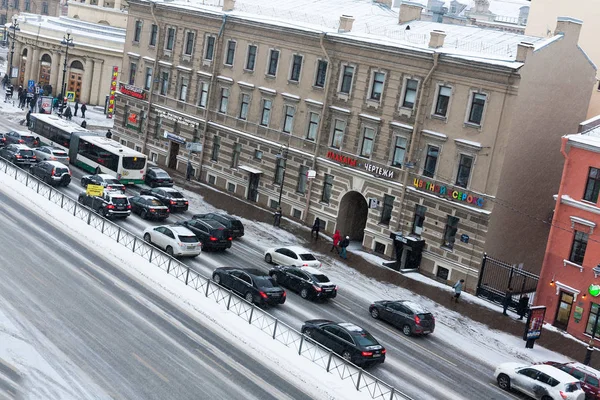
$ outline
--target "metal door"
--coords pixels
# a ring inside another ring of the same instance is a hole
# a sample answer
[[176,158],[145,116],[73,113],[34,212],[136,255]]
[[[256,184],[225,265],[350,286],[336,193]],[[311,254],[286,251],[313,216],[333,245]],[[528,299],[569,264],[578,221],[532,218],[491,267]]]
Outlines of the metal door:
[[570,317],[573,301],[573,294],[565,292],[561,290],[559,296],[559,302],[556,313],[555,319],[553,325],[559,329],[566,330]]
[[257,201],[258,195],[258,191],[260,176],[260,174],[250,173],[249,179],[248,196],[248,200],[255,202]]

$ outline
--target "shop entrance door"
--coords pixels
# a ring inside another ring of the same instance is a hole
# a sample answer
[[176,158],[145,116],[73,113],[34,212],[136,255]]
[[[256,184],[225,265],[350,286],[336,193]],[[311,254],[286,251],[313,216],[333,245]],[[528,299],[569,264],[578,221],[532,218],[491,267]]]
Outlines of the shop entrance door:
[[570,317],[573,301],[574,299],[573,294],[561,291],[560,290],[559,298],[559,302],[553,326],[566,331],[567,327]]
[[368,206],[365,197],[360,193],[356,191],[350,191],[344,195],[340,203],[337,219],[336,229],[340,230],[342,236],[349,236],[351,241],[358,241],[362,242],[368,214]]
[[258,193],[259,182],[260,178],[260,174],[256,173],[251,173],[249,174],[249,178],[248,197],[247,195],[248,200],[255,202],[257,201]]
[[167,166],[171,169],[176,169],[177,163],[177,156],[179,153],[179,143],[172,141],[171,140],[170,145],[169,157]]

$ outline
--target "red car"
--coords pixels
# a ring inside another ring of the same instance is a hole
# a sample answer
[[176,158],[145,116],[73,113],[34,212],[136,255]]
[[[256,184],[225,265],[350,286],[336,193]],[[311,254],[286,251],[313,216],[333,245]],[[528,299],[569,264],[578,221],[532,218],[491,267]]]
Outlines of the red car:
[[550,361],[542,363],[545,364],[551,365],[575,377],[580,380],[582,389],[583,389],[586,395],[585,400],[600,400],[600,371],[594,369],[578,362],[561,363]]

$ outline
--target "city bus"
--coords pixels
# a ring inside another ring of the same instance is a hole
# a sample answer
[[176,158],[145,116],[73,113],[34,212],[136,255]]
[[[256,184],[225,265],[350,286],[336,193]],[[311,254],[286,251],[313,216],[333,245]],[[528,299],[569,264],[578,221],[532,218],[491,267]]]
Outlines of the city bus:
[[73,133],[86,133],[90,135],[96,134],[76,124],[60,118],[58,116],[50,114],[31,114],[30,117],[29,129],[32,133],[40,138],[41,144],[43,146],[53,146],[58,147],[67,152],[69,151],[71,137]]
[[105,173],[114,176],[123,184],[143,184],[147,168],[147,159],[145,155],[113,140],[102,136],[90,136],[89,134],[78,132],[72,132],[68,150],[71,163],[91,173]]

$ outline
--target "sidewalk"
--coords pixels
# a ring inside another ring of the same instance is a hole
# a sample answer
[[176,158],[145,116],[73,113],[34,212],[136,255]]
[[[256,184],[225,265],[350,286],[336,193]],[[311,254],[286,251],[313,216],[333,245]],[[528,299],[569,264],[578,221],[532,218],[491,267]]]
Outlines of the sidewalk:
[[[380,258],[349,247],[347,265],[367,277],[408,289],[458,313],[469,319],[487,325],[489,329],[504,332],[519,338],[524,334],[525,322],[517,320],[518,316],[509,311],[509,316],[503,316],[501,307],[464,292],[459,303],[451,302],[452,288],[416,273],[403,274],[383,266],[376,261]],[[232,196],[197,181],[185,181],[185,175],[174,170],[166,169],[178,185],[201,195],[208,204],[230,213],[240,215],[252,220],[272,224],[274,210],[264,209],[253,203]],[[587,344],[546,325],[540,340],[536,341],[536,346],[541,346],[581,362],[585,355]],[[281,221],[280,228],[304,240],[303,246],[319,253],[328,254],[331,247],[331,240],[322,234],[316,243],[310,233],[310,227],[284,217]],[[591,366],[600,370],[600,354],[593,354]],[[522,347],[525,348],[525,340]]]

